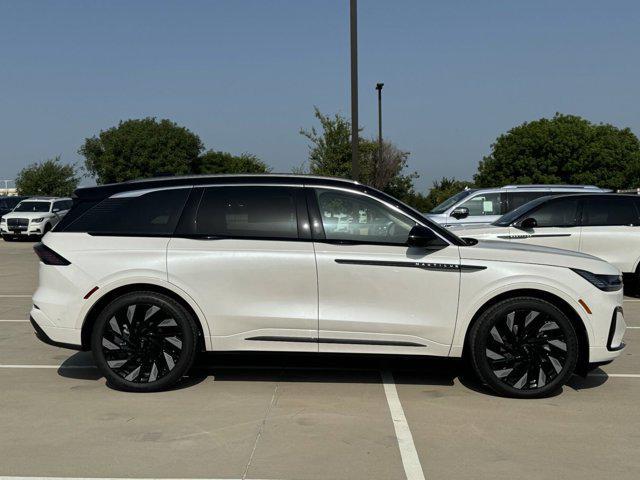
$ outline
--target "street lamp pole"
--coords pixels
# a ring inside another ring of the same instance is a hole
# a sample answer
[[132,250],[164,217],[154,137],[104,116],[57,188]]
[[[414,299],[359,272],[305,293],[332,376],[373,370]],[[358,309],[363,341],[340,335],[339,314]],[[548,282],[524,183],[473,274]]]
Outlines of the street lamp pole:
[[378,93],[378,140],[379,154],[378,156],[379,160],[379,164],[382,165],[383,146],[382,133],[382,89],[385,83],[377,83],[375,87]]
[[357,53],[357,0],[350,0],[350,35],[351,57],[351,125],[352,159],[352,178],[359,181],[360,172],[358,154],[358,76]]

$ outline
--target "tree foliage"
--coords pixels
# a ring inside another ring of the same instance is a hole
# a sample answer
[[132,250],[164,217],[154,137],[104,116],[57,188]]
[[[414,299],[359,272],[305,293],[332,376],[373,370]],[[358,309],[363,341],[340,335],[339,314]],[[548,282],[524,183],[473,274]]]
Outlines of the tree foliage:
[[209,150],[200,156],[197,166],[197,173],[208,174],[241,174],[250,173],[257,174],[270,172],[270,168],[253,154],[245,153],[237,156],[227,152]]
[[[345,178],[352,178],[351,125],[347,119],[338,113],[333,116],[324,115],[316,106],[314,113],[315,117],[320,123],[320,129],[313,127],[309,130],[301,129],[299,133],[309,140],[309,153],[307,169],[303,168],[295,169],[296,173],[310,173],[316,175],[329,176]],[[413,183],[414,179],[418,177],[417,173],[405,173],[409,152],[403,151],[390,142],[383,142],[382,155],[379,154],[379,146],[377,141],[359,137],[358,147],[360,170],[360,176],[359,181],[384,191],[404,201],[411,200],[417,195],[414,190]]]
[[176,175],[193,173],[197,171],[198,156],[203,149],[203,144],[197,135],[169,120],[165,119],[158,121],[154,118],[123,120],[118,126],[100,132],[98,136],[87,138],[78,152],[85,157],[85,169],[95,177],[98,184],[123,181],[132,179],[171,174]]
[[441,177],[443,179],[434,181],[433,185],[425,199],[425,208],[423,211],[429,211],[450,197],[467,188],[473,188],[474,186],[473,182],[468,181],[456,180],[455,178]]
[[489,187],[512,183],[519,184],[529,183],[552,184],[562,183],[571,184],[590,184],[615,189],[640,185],[640,141],[628,128],[621,129],[608,124],[594,124],[578,116],[557,114],[551,119],[544,118],[517,126],[498,138],[492,146],[491,154],[483,159],[474,178],[479,187]]
[[60,155],[39,163],[35,163],[26,167],[19,172],[15,181],[17,191],[19,195],[36,196],[67,196],[71,195],[78,185],[80,178],[77,174],[76,169],[73,165],[62,164],[60,160]]

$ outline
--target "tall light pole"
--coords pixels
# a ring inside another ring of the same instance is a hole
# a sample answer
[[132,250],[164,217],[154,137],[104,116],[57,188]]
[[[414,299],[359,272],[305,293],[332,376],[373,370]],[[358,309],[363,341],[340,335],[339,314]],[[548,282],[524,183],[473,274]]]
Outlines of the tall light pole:
[[358,75],[357,52],[357,0],[350,0],[350,31],[351,61],[351,125],[352,159],[352,178],[359,181],[360,172],[358,154]]
[[382,131],[382,89],[385,83],[377,83],[375,88],[378,93],[378,143],[379,151],[378,153],[379,165],[382,165],[383,146]]

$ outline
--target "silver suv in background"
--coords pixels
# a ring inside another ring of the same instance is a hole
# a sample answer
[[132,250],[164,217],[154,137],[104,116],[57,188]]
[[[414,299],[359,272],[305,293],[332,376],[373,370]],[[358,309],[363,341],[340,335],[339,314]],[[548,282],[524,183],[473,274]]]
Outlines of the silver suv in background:
[[600,193],[612,191],[594,186],[580,185],[507,185],[502,187],[482,189],[466,189],[454,195],[446,200],[429,212],[425,214],[429,219],[445,226],[477,224],[491,224],[503,215],[527,203],[540,197],[557,194],[576,193]]
[[73,203],[72,198],[38,197],[32,197],[22,201],[10,212],[2,216],[0,223],[0,232],[4,241],[10,241],[21,238],[25,238],[40,239],[58,223],[70,209]]

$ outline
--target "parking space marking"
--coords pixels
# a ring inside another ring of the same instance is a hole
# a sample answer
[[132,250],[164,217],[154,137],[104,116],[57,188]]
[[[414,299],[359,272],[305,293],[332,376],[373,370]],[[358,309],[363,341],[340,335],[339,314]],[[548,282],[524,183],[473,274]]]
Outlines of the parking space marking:
[[0,298],[30,298],[34,295],[30,294],[25,294],[27,295],[19,294],[0,294]]
[[0,322],[29,322],[29,320],[23,319],[0,319]]
[[416,450],[411,432],[398,395],[393,376],[390,370],[386,369],[380,372],[388,405],[391,415],[400,452],[403,465],[407,480],[423,480],[425,479],[421,464]]
[[596,377],[605,377],[626,378],[640,378],[640,374],[619,374],[609,373],[611,374],[605,373],[591,373],[587,375],[589,376]]

